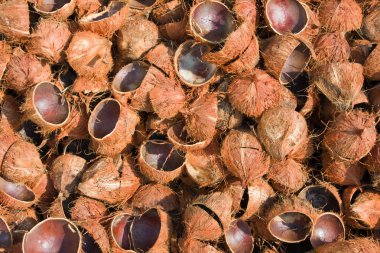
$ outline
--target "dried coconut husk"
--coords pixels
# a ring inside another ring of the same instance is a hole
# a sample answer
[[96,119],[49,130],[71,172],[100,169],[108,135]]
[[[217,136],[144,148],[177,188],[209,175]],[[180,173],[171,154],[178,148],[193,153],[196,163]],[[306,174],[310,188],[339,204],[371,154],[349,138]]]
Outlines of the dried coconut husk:
[[313,247],[316,248],[322,245],[339,241],[344,241],[345,237],[345,227],[343,221],[340,216],[334,213],[330,212],[326,212],[318,216],[313,227],[311,235],[310,241]]
[[24,210],[19,210],[9,209],[2,207],[0,209],[0,214],[2,218],[6,221],[9,227],[12,228],[13,232],[19,230],[23,230],[28,231],[32,229],[38,222],[38,220],[36,212],[33,208],[29,208]]
[[37,200],[35,195],[31,189],[24,184],[14,183],[7,181],[0,176],[0,201],[2,205],[10,208],[19,209],[25,209],[33,205]]
[[36,85],[26,93],[25,101],[22,107],[23,112],[26,119],[30,120],[36,124],[42,129],[43,133],[48,133],[58,129],[65,125],[69,121],[71,110],[68,102],[65,97],[64,97],[60,88],[53,83],[47,82],[41,82]]
[[367,92],[369,101],[369,103],[377,112],[380,108],[380,83],[376,83],[374,87],[370,88]]
[[30,53],[46,59],[53,64],[61,62],[64,60],[64,53],[63,53],[66,48],[71,37],[71,33],[67,24],[65,23],[50,19],[42,19],[33,32],[27,45],[28,52]]
[[343,193],[343,201],[345,217],[345,221],[351,226],[358,229],[364,229],[368,230],[373,229],[379,229],[380,225],[379,221],[380,219],[380,215],[378,211],[380,208],[380,192],[378,188],[370,187],[366,186],[360,187],[353,186],[345,189]]
[[377,135],[377,140],[374,146],[371,150],[370,152],[365,158],[363,162],[363,163],[368,170],[371,175],[376,178],[378,174],[379,176],[380,174],[380,142]]
[[104,203],[93,199],[82,196],[81,196],[73,202],[73,205],[70,210],[71,218],[76,221],[79,222],[85,222],[97,221],[103,218],[108,214],[108,210]]
[[216,124],[216,128],[222,131],[228,131],[226,130],[237,128],[241,126],[244,118],[244,116],[231,105],[227,99],[223,99],[225,100],[220,100],[218,103],[218,118]]
[[308,173],[305,167],[301,164],[297,162],[290,158],[283,161],[276,161],[272,160],[267,174],[267,178],[271,183],[271,184],[275,190],[284,194],[291,194],[298,191],[304,186],[308,179]]
[[110,252],[110,244],[108,236],[107,231],[100,223],[90,221],[88,222],[80,222],[76,224],[79,228],[82,233],[82,251],[80,252],[87,253],[101,253]]
[[34,8],[37,12],[43,16],[47,16],[60,20],[65,20],[74,13],[74,12],[76,5],[76,0],[52,0],[48,1],[44,0],[36,0],[34,1],[33,2]]
[[345,37],[344,33],[340,32],[330,33],[320,34],[316,39],[314,43],[314,49],[316,57],[315,59],[316,63],[321,65],[330,63],[331,62],[347,62],[350,57],[350,47]]
[[63,194],[63,196],[67,197],[71,194],[75,193],[82,176],[87,167],[86,164],[86,160],[78,156],[71,154],[65,154],[60,156],[55,159],[51,166],[50,172],[50,176],[56,190]]
[[175,73],[173,61],[175,51],[174,51],[173,47],[167,45],[163,43],[159,43],[158,45],[153,48],[144,56],[144,60],[145,60],[158,68],[164,72],[165,72],[165,74],[171,78],[174,78],[176,74]]
[[24,123],[22,119],[22,114],[20,110],[20,103],[18,99],[10,95],[4,95],[0,100],[0,109],[1,121],[5,122],[11,126],[15,131],[17,131],[21,130],[22,126]]
[[7,223],[6,218],[5,220],[3,216],[0,216],[0,242],[1,240],[0,247],[2,249],[7,249],[11,247],[13,243],[13,236],[10,228]]
[[325,27],[328,31],[333,32],[337,31],[342,32],[347,32],[360,29],[362,22],[363,17],[361,8],[359,4],[354,0],[331,0],[329,1],[321,1],[319,8],[319,19],[323,27]]
[[163,2],[163,0],[146,0],[142,1],[136,0],[131,0],[129,4],[131,11],[134,14],[138,14],[143,15],[147,13],[150,13],[155,7]]
[[243,22],[247,21],[251,22],[255,28],[258,22],[257,8],[256,4],[256,0],[247,0],[249,1],[243,0],[236,0],[233,5],[232,9],[235,14],[238,21]]
[[354,40],[351,44],[351,49],[350,47],[351,55],[351,61],[357,63],[358,63],[363,65],[365,61],[369,55],[372,51],[372,50],[375,45],[369,41],[367,40]]
[[132,157],[128,156],[121,160],[115,161],[111,158],[107,157],[101,158],[93,163],[84,173],[81,182],[78,186],[78,190],[85,196],[109,203],[110,204],[116,204],[128,201],[136,191],[140,185],[140,179],[135,175]]
[[226,228],[225,233],[225,237],[226,243],[231,252],[236,253],[250,253],[253,251],[254,245],[254,239],[252,234],[251,233],[249,225],[241,219],[238,219],[231,222],[228,228]]
[[375,126],[374,115],[368,113],[360,110],[353,110],[351,112],[340,114],[327,130],[324,136],[323,144],[325,151],[329,153],[331,157],[338,161],[355,162],[366,156],[375,144],[376,140],[376,130]]
[[179,200],[177,193],[173,191],[170,187],[159,184],[155,184],[151,183],[153,184],[148,184],[143,186],[139,188],[133,197],[131,203],[133,207],[142,210],[147,210],[154,207],[158,208],[166,212],[170,212],[179,209],[180,205]]
[[0,53],[2,56],[0,60],[0,79],[2,79],[2,78],[12,54],[12,49],[10,45],[5,41],[4,40],[0,40]]
[[[320,33],[321,24],[319,20],[318,15],[316,12],[314,8],[313,7],[313,11],[307,4],[303,4],[304,7],[308,15],[308,23],[307,27],[298,35],[312,42],[314,41],[316,36]],[[301,1],[305,3],[307,2],[305,1]]]
[[380,9],[379,11],[380,5],[375,3],[375,4],[368,14],[366,14],[363,19],[363,22],[361,30],[364,36],[370,40],[372,41],[376,41],[376,42],[380,41],[380,30],[379,26],[380,22]]
[[297,0],[288,0],[284,1],[274,0],[264,0],[265,14],[265,20],[272,30],[276,33],[280,35],[284,35],[289,33],[297,35],[301,33],[305,30],[308,25],[309,19],[308,11],[306,9],[305,4]]
[[267,156],[260,143],[254,134],[248,130],[236,130],[232,129],[224,140],[221,149],[221,155],[224,163],[230,173],[240,179],[244,188],[251,180],[262,176],[268,172],[269,166],[269,157]]
[[308,64],[313,54],[312,49],[312,45],[308,42],[306,40],[294,37],[295,36],[288,35],[280,36],[278,35],[271,38],[262,49],[262,56],[264,60],[264,64],[268,72],[281,82],[281,83],[286,84],[293,81],[295,79],[302,73]]
[[181,175],[183,170],[185,166],[185,157],[183,152],[176,150],[173,144],[169,142],[156,140],[150,140],[143,143],[140,147],[139,151],[138,162],[140,170],[145,177],[151,181],[160,183],[164,184],[172,181],[176,179]]
[[309,117],[312,112],[313,114],[314,109],[321,103],[321,99],[319,97],[315,87],[309,86],[306,90],[307,96],[306,101],[302,108],[299,111],[300,114],[306,118],[308,115]]
[[98,154],[109,155],[115,155],[120,153],[127,145],[131,143],[135,128],[139,121],[139,117],[136,112],[131,109],[126,105],[122,106],[117,100],[111,98],[107,98],[98,103],[91,114],[88,123],[88,129],[91,139],[90,148]]
[[191,253],[195,252],[200,253],[222,253],[222,251],[220,251],[215,247],[211,245],[200,240],[189,238],[181,238],[178,243],[179,251],[179,252],[184,253]]
[[291,198],[289,199],[284,199],[272,206],[265,215],[265,219],[267,223],[267,228],[270,234],[280,241],[288,243],[298,243],[306,239],[310,235],[313,224],[313,221],[315,217],[315,214],[312,208],[308,203],[301,200],[297,198]]
[[[259,122],[257,129],[258,137],[268,153],[276,160],[281,161],[287,158],[302,158],[301,152],[306,151],[305,147],[307,147],[309,142],[308,131],[305,118],[300,114],[292,109],[279,107],[277,108],[270,109],[264,112]],[[307,157],[307,154],[303,155]]]
[[109,88],[108,81],[106,77],[92,77],[94,78],[88,77],[84,77],[80,76],[75,79],[75,80],[73,84],[70,89],[71,92],[76,93],[81,93],[85,94],[94,93],[98,93],[107,91]]
[[13,53],[7,65],[6,70],[5,76],[6,86],[12,89],[21,94],[22,94],[29,88],[38,83],[45,81],[49,81],[51,78],[51,74],[50,65],[44,62],[39,61],[36,57],[30,54],[26,53],[20,48],[13,49]]
[[0,5],[0,33],[4,34],[8,38],[13,41],[18,42],[25,42],[28,40],[30,33],[30,22],[28,2],[24,0],[11,0],[7,1],[3,1]]
[[41,161],[39,153],[36,147],[32,144],[25,141],[21,140],[13,143],[9,148],[5,154],[2,162],[0,171],[3,178],[11,182],[22,183],[30,187],[32,187],[41,177],[44,174],[45,168]]
[[65,137],[68,137],[74,139],[83,139],[89,136],[87,125],[88,127],[88,124],[89,116],[86,110],[86,106],[84,103],[76,102],[76,103],[72,108],[70,113],[70,117],[65,125],[61,128],[59,133],[57,137],[56,135],[56,140],[59,140]]
[[174,58],[174,65],[176,73],[178,77],[182,82],[191,87],[197,87],[201,86],[215,82],[218,78],[216,74],[217,72],[217,66],[211,63],[202,60],[203,55],[210,52],[211,48],[205,44],[198,43],[192,40],[187,40],[178,47],[175,53]]
[[219,148],[218,143],[214,141],[204,149],[190,152],[186,152],[186,173],[192,182],[199,187],[211,187],[216,185],[223,181],[226,176],[226,172],[224,168],[220,157],[219,156]]
[[66,219],[60,218],[48,218],[38,224],[24,236],[22,248],[24,253],[37,252],[66,252],[79,253],[81,248],[82,238],[81,234],[77,227],[70,221]]
[[139,59],[144,54],[158,43],[158,39],[159,35],[157,26],[153,22],[148,20],[147,18],[138,16],[139,17],[134,16],[126,21],[123,27],[120,28],[116,33],[116,43],[120,58],[125,61],[128,62]]
[[[50,205],[49,207],[44,214],[46,217],[65,218],[69,218],[70,214],[69,209],[70,207],[68,206],[72,203],[72,199],[70,198],[66,198],[61,194],[59,194],[56,198]],[[44,206],[40,208],[44,208],[46,206]]]
[[338,253],[355,252],[376,253],[380,251],[380,247],[379,243],[375,240],[367,238],[355,238],[348,240],[344,241],[340,241],[326,244],[316,248],[314,251],[316,253]]
[[52,181],[46,172],[33,184],[32,189],[35,195],[38,200],[38,206],[42,208],[41,209],[49,203],[51,203],[54,199],[56,197],[57,193],[54,188]]
[[365,77],[369,80],[376,81],[380,81],[380,46],[378,45],[377,44],[366,60],[363,65],[364,69],[364,73]]
[[105,0],[76,0],[76,6],[78,19],[86,15],[88,15],[96,12],[102,7],[105,2]]
[[109,40],[94,33],[86,31],[81,31],[74,34],[67,50],[66,51],[67,59],[71,67],[81,76],[92,78],[98,78],[105,77],[111,69],[113,64],[113,61],[111,53],[111,48],[112,44]]

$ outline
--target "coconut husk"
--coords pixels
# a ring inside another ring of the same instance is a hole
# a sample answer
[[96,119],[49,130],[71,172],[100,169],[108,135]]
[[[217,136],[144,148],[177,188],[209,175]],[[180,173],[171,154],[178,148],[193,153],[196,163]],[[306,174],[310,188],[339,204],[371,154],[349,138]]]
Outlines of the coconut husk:
[[[305,9],[308,15],[308,23],[306,27],[306,28],[298,35],[312,42],[314,41],[316,37],[320,32],[321,24],[318,17],[318,14],[309,7],[310,6],[306,4],[302,4]],[[302,0],[302,2],[306,3],[308,1]]]
[[24,123],[22,118],[23,116],[20,110],[20,103],[17,98],[14,97],[10,95],[4,95],[1,100],[0,105],[0,109],[1,121],[5,122],[11,126],[13,130],[18,131],[21,129]]
[[350,46],[345,38],[344,33],[337,32],[333,33],[320,34],[317,38],[314,43],[314,49],[316,57],[315,61],[317,65],[327,64],[331,62],[347,62],[350,57]]
[[377,138],[377,140],[374,146],[371,150],[370,152],[365,158],[363,162],[364,165],[368,170],[370,174],[376,177],[376,175],[380,175],[380,143]]
[[379,65],[380,59],[380,46],[376,46],[375,48],[370,54],[366,60],[363,65],[364,69],[364,73],[365,77],[369,80],[376,81],[380,81],[380,63]]
[[[110,252],[110,242],[108,236],[107,230],[100,224],[96,222],[86,221],[84,222],[75,223],[81,228],[85,230],[83,233],[85,233],[81,236],[84,237],[83,240],[85,240],[85,235],[86,236],[88,236],[92,238],[96,245],[94,245],[94,246],[99,248],[101,252]],[[85,252],[89,252],[84,250],[84,248],[83,244],[87,244],[85,243],[87,242],[83,241],[82,247],[82,251]],[[86,250],[95,250],[92,248],[88,249]]]
[[47,2],[43,0],[34,0],[33,3],[34,8],[37,12],[43,16],[51,17],[55,19],[61,20],[65,20],[74,13],[74,12],[76,5],[76,0],[64,0],[66,1],[55,0]]
[[375,45],[369,41],[367,40],[354,40],[351,44],[351,61],[357,63],[358,63],[363,65],[365,61],[368,57],[372,50]]
[[236,13],[236,17],[238,21],[243,22],[247,21],[253,24],[254,27],[256,27],[258,20],[256,1],[257,0],[236,0],[234,3],[232,10]]
[[175,53],[173,49],[173,48],[168,46],[163,43],[160,43],[149,51],[144,57],[144,59],[158,68],[164,72],[165,72],[165,74],[171,78],[175,78],[175,72],[173,63],[174,53]]
[[104,203],[93,199],[82,196],[81,196],[76,200],[74,201],[73,205],[70,210],[71,217],[73,220],[82,224],[90,223],[93,221],[98,221],[103,218],[108,214],[108,210]]
[[2,1],[0,5],[0,33],[4,34],[8,38],[16,42],[25,42],[28,40],[30,33],[30,22],[28,2],[23,0],[11,0],[9,1]]
[[306,90],[307,94],[306,102],[305,103],[299,112],[302,116],[306,117],[313,113],[314,110],[321,101],[319,100],[321,100],[318,95],[319,95],[314,87],[309,86]]
[[88,129],[88,124],[89,116],[86,110],[86,105],[82,103],[77,103],[77,104],[73,106],[70,113],[70,117],[67,123],[61,128],[59,133],[56,139],[59,140],[62,138],[67,137],[74,139],[84,139],[89,136]]
[[50,205],[48,209],[44,214],[46,217],[65,218],[69,218],[69,204],[71,204],[71,199],[66,198],[61,194],[60,193]]
[[310,241],[313,247],[316,248],[320,246],[338,241],[344,241],[345,237],[345,227],[343,221],[340,216],[334,213],[328,212],[320,215],[316,220],[311,233]]
[[344,241],[340,241],[332,243],[329,243],[316,248],[314,253],[339,253],[352,252],[356,252],[375,253],[380,251],[380,246],[378,242],[374,240],[367,238],[356,238]]
[[52,202],[57,195],[57,193],[53,185],[53,183],[47,173],[44,173],[32,186],[32,190],[38,200],[38,205],[42,210],[46,210],[43,208],[45,207]]
[[8,226],[12,228],[13,231],[18,230],[23,230],[28,231],[32,229],[38,222],[38,218],[36,212],[33,208],[29,208],[24,210],[20,210],[8,209],[4,207],[1,207],[0,210],[1,219],[2,219],[6,222]]
[[380,109],[380,83],[379,83],[375,85],[375,86],[368,90],[367,94],[368,94],[369,103],[376,111]]
[[203,253],[222,253],[222,251],[220,251],[216,248],[215,247],[200,240],[189,238],[183,238],[185,239],[180,239],[178,243],[179,251],[179,252],[184,253],[190,253],[194,252]]
[[105,1],[103,0],[76,0],[76,6],[78,18],[80,18],[82,17],[96,12],[101,8]]
[[107,91],[109,88],[108,81],[106,77],[84,77],[78,76],[75,80],[73,84],[70,89],[72,93],[81,93],[85,94],[92,93],[98,93]]
[[0,79],[2,79],[2,78],[12,54],[12,49],[9,44],[5,41],[1,40],[3,41],[0,41],[0,53],[2,56],[0,60]]
[[0,203],[4,206],[15,209],[26,209],[33,205],[37,200],[35,195],[30,188],[23,184],[13,183],[6,180],[0,177]]
[[380,13],[379,9],[380,5],[376,2],[375,4],[371,10],[364,16],[361,30],[364,36],[368,39],[376,42],[380,41],[380,31],[379,27],[380,19]]
[[242,252],[252,252],[254,247],[254,239],[249,226],[247,223],[240,219],[239,219],[232,221],[229,226],[225,231],[225,237],[226,243],[231,252],[235,253]]
[[237,128],[241,126],[243,121],[244,117],[241,113],[232,106],[227,99],[225,99],[218,102],[218,118],[216,124],[216,128],[222,131],[228,131],[226,130]]

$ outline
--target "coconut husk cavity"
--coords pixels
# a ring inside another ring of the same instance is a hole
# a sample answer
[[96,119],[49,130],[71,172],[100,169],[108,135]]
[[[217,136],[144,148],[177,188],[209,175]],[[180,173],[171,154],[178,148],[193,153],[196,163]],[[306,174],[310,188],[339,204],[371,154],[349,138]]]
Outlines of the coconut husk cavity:
[[76,5],[74,0],[55,0],[49,1],[38,0],[34,1],[34,9],[42,15],[44,16],[51,17],[55,19],[65,20],[67,18],[73,13]]

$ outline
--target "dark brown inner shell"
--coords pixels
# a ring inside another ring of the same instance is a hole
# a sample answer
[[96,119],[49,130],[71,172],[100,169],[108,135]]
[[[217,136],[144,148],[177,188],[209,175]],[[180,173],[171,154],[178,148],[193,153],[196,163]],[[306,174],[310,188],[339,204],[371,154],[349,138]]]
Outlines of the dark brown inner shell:
[[38,0],[36,4],[36,7],[40,10],[46,12],[52,12],[60,9],[65,5],[71,2],[71,0]]
[[51,220],[46,220],[37,225],[32,231],[27,234],[24,240],[24,246],[23,244],[24,253],[77,253],[81,245],[80,244],[80,234],[78,230],[71,224],[67,221],[62,219],[49,219]]
[[137,89],[141,84],[145,77],[148,71],[149,67],[148,65],[142,62],[134,62],[125,66],[121,69],[119,71],[116,75],[112,83],[113,88],[117,91],[120,92],[130,92]]
[[12,236],[10,231],[5,221],[0,217],[0,248],[8,248],[12,246]]
[[311,203],[314,208],[320,209],[326,212],[330,212],[328,211],[339,213],[340,211],[340,206],[338,201],[336,198],[329,190],[322,186],[312,186],[307,189],[305,193],[305,199],[309,202]]
[[114,239],[119,247],[125,250],[129,250],[133,249],[130,232],[131,224],[132,226],[133,217],[127,214],[116,216],[112,224],[112,234]]
[[268,224],[268,228],[272,235],[282,241],[287,242],[297,242],[302,241],[309,235],[312,225],[312,221],[309,216],[303,213],[297,212],[286,212],[281,214],[274,217]]
[[22,201],[27,201],[25,202],[33,201],[35,200],[35,196],[33,192],[29,190],[26,186],[22,184],[18,184],[10,182],[7,181],[2,178],[0,178],[0,191],[2,191],[13,198]]
[[51,124],[60,124],[64,122],[68,118],[69,114],[69,106],[65,98],[61,94],[60,90],[54,85],[48,82],[39,84],[35,89],[33,99],[34,105],[38,112],[41,116],[43,120]]
[[310,239],[311,243],[314,248],[324,244],[334,242],[340,239],[344,239],[344,232],[345,234],[344,226],[339,218],[333,214],[326,213],[322,215],[317,219],[316,223],[313,228],[312,235]]
[[301,42],[294,50],[288,58],[285,63],[282,69],[280,77],[280,81],[284,83],[288,83],[293,81],[294,80],[302,73],[304,69],[307,65],[311,57],[311,53],[309,49],[305,44]]
[[120,11],[126,4],[127,3],[122,2],[118,2],[114,1],[116,2],[111,2],[109,8],[103,13],[90,19],[90,21],[100,21],[100,20],[108,18],[112,16],[116,13]]
[[296,34],[302,31],[307,25],[308,21],[307,14],[305,9],[298,1],[294,0],[270,0],[267,4],[267,16],[274,30],[281,34],[291,33]]
[[185,161],[185,157],[183,153],[179,151],[174,148],[173,144],[166,142],[154,140],[145,143],[145,144],[142,148],[141,153],[142,151],[142,156],[147,164],[159,170],[168,171],[172,171],[182,166]]
[[96,242],[95,240],[85,229],[81,228],[82,236],[82,249],[83,253],[102,253],[102,252],[99,246]]
[[228,229],[225,234],[226,241],[228,245],[232,252],[237,253],[251,253],[253,249],[253,238],[250,231],[248,224],[241,220],[234,220],[230,225]]
[[90,117],[89,122],[89,132],[96,138],[100,139],[111,133],[115,128],[119,119],[120,114],[121,110],[120,106],[118,102],[114,100],[106,100],[99,103],[95,108]]
[[136,218],[135,219],[132,225],[131,234],[133,239],[134,247],[135,249],[140,251],[145,252],[152,248],[157,241],[161,230],[161,220],[157,209],[151,209],[145,213],[141,216]]

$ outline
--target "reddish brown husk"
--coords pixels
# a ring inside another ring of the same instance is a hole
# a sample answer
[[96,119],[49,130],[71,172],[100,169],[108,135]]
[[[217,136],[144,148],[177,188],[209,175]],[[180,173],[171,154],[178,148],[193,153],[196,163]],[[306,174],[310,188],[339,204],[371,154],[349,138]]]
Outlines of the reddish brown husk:
[[328,33],[319,35],[316,39],[314,43],[314,49],[316,57],[315,61],[319,64],[323,65],[332,62],[347,62],[350,57],[350,47],[345,37],[344,33],[334,32],[336,33]]
[[380,108],[380,83],[377,83],[375,86],[368,90],[368,95],[369,103],[377,112]]
[[91,139],[90,148],[98,154],[109,155],[118,155],[127,145],[131,143],[133,134],[140,119],[136,112],[131,109],[126,105],[122,105],[114,99],[110,98],[103,100],[95,107],[90,116],[88,123],[88,129]]
[[318,216],[313,227],[311,235],[310,241],[313,247],[316,248],[322,245],[339,241],[344,241],[345,237],[345,227],[343,221],[339,215],[330,212],[326,212]]
[[38,181],[44,173],[45,168],[41,161],[40,156],[36,147],[32,144],[25,141],[21,140],[13,143],[9,148],[5,154],[1,167],[0,171],[3,178],[11,182],[22,183],[32,188],[36,181]]
[[367,238],[356,238],[354,239],[353,239],[331,243],[326,244],[319,247],[314,250],[315,253],[338,253],[355,252],[376,253],[380,251],[380,246],[378,242],[374,240]]
[[61,194],[59,194],[52,203],[51,203],[46,211],[42,208],[46,208],[46,204],[41,207],[46,217],[66,218],[67,218],[68,210],[68,205],[71,204],[71,199],[67,199]]
[[27,45],[28,52],[44,58],[53,64],[64,61],[64,56],[63,52],[66,48],[71,37],[71,33],[67,24],[66,23],[48,19],[42,19],[32,34],[30,39]]
[[20,48],[13,49],[14,50],[9,62],[8,62],[6,71],[5,76],[6,86],[12,89],[21,94],[23,94],[27,89],[40,82],[49,81],[51,77],[51,73],[50,66],[44,62],[39,61],[36,57],[30,54],[26,53]]
[[81,182],[78,186],[79,191],[86,196],[112,204],[122,203],[128,201],[133,195],[140,185],[140,179],[135,175],[133,162],[129,156],[121,160],[115,161],[111,158],[101,158],[93,163],[84,173]]
[[[301,151],[307,150],[304,148],[308,145],[309,139],[308,134],[308,130],[305,118],[300,114],[292,109],[287,108],[276,108],[265,111],[260,120],[257,129],[258,137],[268,153],[276,160],[282,161],[287,158],[298,158],[303,158],[298,155]],[[305,152],[304,156],[308,156]]]
[[361,188],[352,186],[345,189],[343,193],[343,201],[345,217],[346,222],[351,226],[355,228],[362,229],[379,229],[380,225],[379,221],[380,219],[380,215],[378,211],[380,208],[380,192],[378,189],[365,186]]
[[364,74],[367,79],[374,81],[380,81],[380,47],[378,44],[373,51],[370,54],[364,63],[363,68],[364,66]]
[[112,43],[107,39],[96,34],[91,32],[84,31],[75,33],[66,51],[67,59],[70,65],[80,76],[84,76],[90,78],[101,78],[106,76],[111,69],[113,65],[113,61],[111,53],[111,49]]
[[148,184],[139,188],[135,194],[132,199],[132,206],[141,210],[147,210],[154,207],[159,208],[166,212],[177,210],[180,206],[179,199],[178,195],[170,188],[166,186],[159,184]]
[[350,47],[351,54],[351,61],[356,63],[363,64],[371,52],[371,51],[375,45],[369,41],[367,40],[355,40],[350,43],[351,49]]
[[[86,236],[92,237],[96,245],[95,246],[99,247],[100,251],[103,252],[110,252],[110,242],[109,240],[107,231],[100,223],[96,222],[89,220],[91,221],[77,222],[79,226],[85,230],[82,233],[82,237],[86,232]],[[84,252],[92,252],[93,248],[91,248]],[[84,247],[82,243],[82,251]],[[85,243],[85,241],[82,242]]]
[[159,35],[157,26],[152,22],[143,17],[135,17],[129,19],[121,29],[116,32],[116,43],[120,58],[124,61],[129,62],[133,60],[138,60],[145,53],[152,48],[158,43],[158,39]]
[[8,95],[3,95],[0,99],[0,111],[1,119],[4,123],[5,122],[11,126],[15,131],[19,131],[22,127],[24,123],[22,117],[23,116],[20,110],[20,101],[16,98],[12,96]]
[[222,131],[228,131],[226,130],[237,128],[241,126],[244,119],[244,116],[229,103],[228,99],[224,99],[219,101],[218,104],[218,120],[217,118],[216,128]]
[[362,22],[363,17],[362,12],[360,5],[354,0],[331,0],[329,1],[321,1],[319,9],[319,19],[323,27],[325,27],[328,31],[333,32],[337,31],[342,32],[347,32],[360,29]]
[[308,179],[308,173],[304,166],[290,158],[283,161],[272,161],[268,173],[267,178],[272,184],[273,188],[279,192],[286,194],[291,194],[301,189],[305,184]]
[[82,93],[86,94],[91,93],[98,93],[106,91],[109,89],[107,77],[84,77],[78,76],[75,80],[71,88],[70,87],[71,92],[76,93]]
[[0,79],[2,79],[8,63],[11,57],[12,53],[12,49],[8,43],[6,41],[2,40],[0,42],[0,53],[2,56],[0,60]]
[[103,4],[104,0],[76,0],[76,4],[77,14],[79,18],[80,18],[86,15],[97,12]]
[[34,204],[37,200],[35,195],[31,189],[23,184],[13,183],[6,180],[0,177],[0,203],[4,206],[15,209],[26,209]]
[[238,219],[231,222],[228,228],[226,228],[225,232],[225,236],[226,242],[231,252],[236,253],[240,252],[243,253],[250,253],[253,251],[254,243],[254,239],[251,233],[250,228],[248,224],[242,220]]
[[76,221],[81,222],[86,222],[97,221],[103,218],[108,214],[108,210],[104,203],[93,199],[81,196],[76,200],[75,200],[72,207],[70,208],[71,218]]
[[49,2],[47,2],[43,0],[35,0],[34,2],[33,0],[34,9],[38,12],[43,16],[46,16],[51,17],[55,19],[61,20],[65,20],[74,13],[75,7],[76,7],[75,0],[53,0]]
[[[378,138],[377,140],[374,147],[372,148],[370,152],[366,157],[363,162],[363,163],[366,167],[372,176],[375,178],[379,176],[380,176],[380,142]],[[378,135],[377,138],[379,137]]]
[[67,137],[74,139],[83,139],[87,138],[89,134],[88,131],[88,124],[89,116],[86,110],[86,106],[84,103],[76,102],[76,103],[72,108],[70,114],[70,116],[66,124],[61,128],[59,133],[56,139],[59,140],[62,138]]
[[9,1],[3,1],[0,5],[0,33],[4,34],[7,37],[11,40],[18,42],[23,42],[27,41],[30,34],[29,31],[30,22],[29,17],[29,9],[27,1],[21,0],[11,0]]
[[376,140],[376,130],[375,126],[374,115],[358,110],[353,110],[351,112],[340,114],[327,130],[323,141],[324,151],[329,153],[331,157],[338,161],[355,162],[367,155],[375,144]]
[[228,171],[241,180],[244,187],[253,179],[261,177],[268,172],[269,166],[269,159],[255,135],[248,130],[234,130],[233,128],[225,138],[222,145],[221,152],[222,159],[228,170]]
[[221,253],[223,252],[218,250],[218,249],[211,245],[199,240],[190,238],[186,238],[184,239],[180,239],[178,243],[178,245],[180,252],[185,253],[191,253],[195,252],[200,253]]
[[38,222],[38,220],[36,212],[33,208],[29,208],[24,210],[19,210],[9,209],[1,206],[0,211],[0,216],[3,220],[7,222],[8,226],[12,228],[13,232],[17,230],[21,230],[28,231],[32,229]]
[[75,193],[78,185],[86,167],[86,160],[78,156],[70,154],[65,154],[60,156],[55,159],[51,166],[50,172],[50,176],[54,185],[55,189],[63,194],[63,196],[67,197],[71,194]]
[[1,131],[0,140],[0,164],[2,164],[5,155],[11,145],[18,140],[22,140],[21,139],[14,131],[9,125],[6,121],[2,120],[0,122],[0,133]]
[[161,70],[167,75],[171,78],[175,78],[175,73],[173,61],[175,51],[172,47],[167,45],[163,43],[160,43],[148,52],[144,57],[144,59]]
[[380,41],[380,31],[379,27],[380,19],[380,5],[377,3],[370,11],[370,12],[365,15],[363,19],[363,22],[361,30],[364,36],[370,40],[373,41]]

